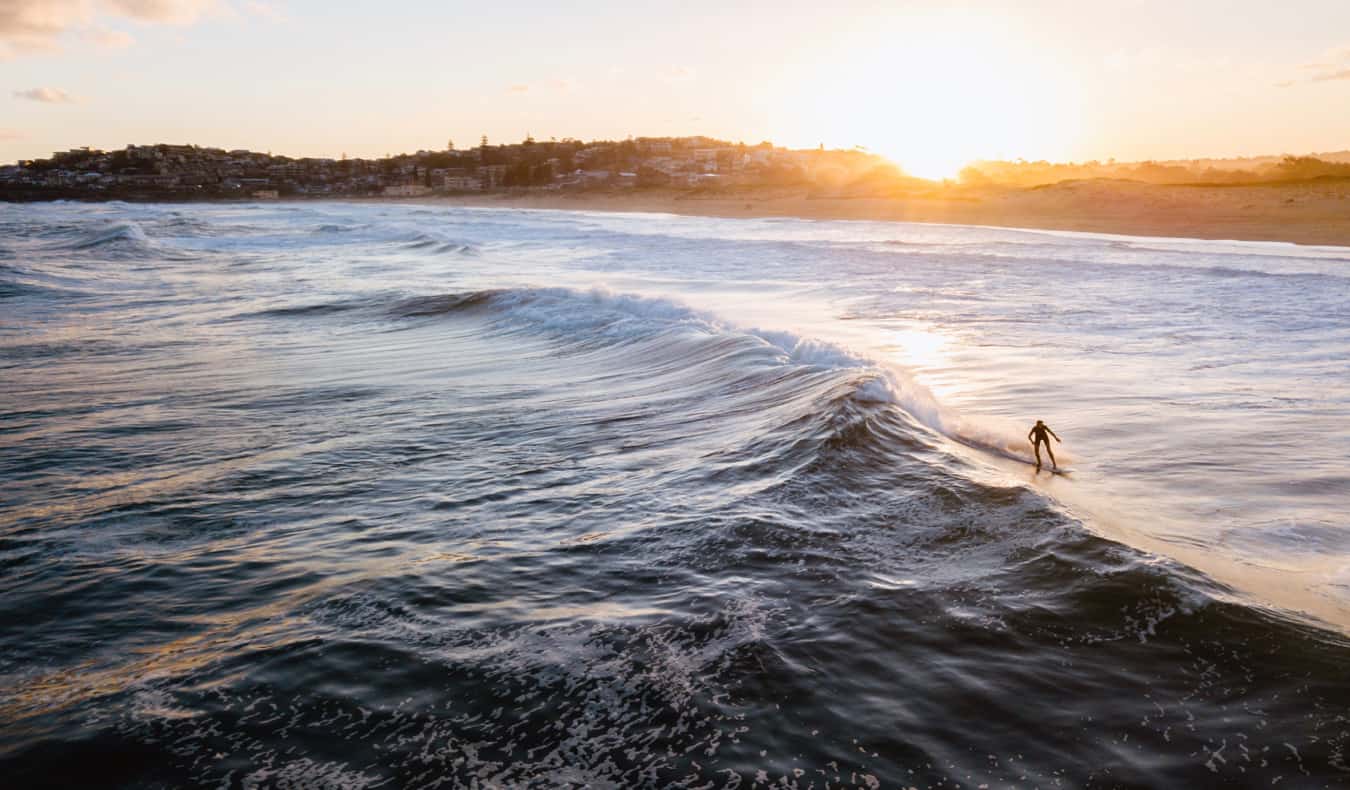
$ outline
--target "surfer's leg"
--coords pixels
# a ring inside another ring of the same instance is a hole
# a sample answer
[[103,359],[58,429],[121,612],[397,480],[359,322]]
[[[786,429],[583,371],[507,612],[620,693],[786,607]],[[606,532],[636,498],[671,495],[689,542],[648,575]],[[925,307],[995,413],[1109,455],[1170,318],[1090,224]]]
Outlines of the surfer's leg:
[[1036,467],[1039,471],[1042,465],[1040,454],[1040,442],[1036,441],[1033,446],[1035,454],[1036,462]]
[[1050,459],[1052,463],[1052,468],[1057,470],[1057,463],[1052,449],[1051,448],[1050,442],[1046,441],[1046,449]]

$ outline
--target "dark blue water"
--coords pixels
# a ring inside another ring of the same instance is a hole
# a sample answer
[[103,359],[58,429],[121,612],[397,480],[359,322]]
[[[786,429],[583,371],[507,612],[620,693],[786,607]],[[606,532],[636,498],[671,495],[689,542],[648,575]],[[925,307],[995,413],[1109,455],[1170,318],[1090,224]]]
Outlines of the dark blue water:
[[[0,785],[19,787],[749,787],[1332,787],[1350,784],[1350,666],[1346,470],[1348,252],[857,223],[748,222],[347,204],[182,207],[109,205],[0,206]],[[1052,477],[1013,460],[1028,410],[1063,434],[1070,477]]]

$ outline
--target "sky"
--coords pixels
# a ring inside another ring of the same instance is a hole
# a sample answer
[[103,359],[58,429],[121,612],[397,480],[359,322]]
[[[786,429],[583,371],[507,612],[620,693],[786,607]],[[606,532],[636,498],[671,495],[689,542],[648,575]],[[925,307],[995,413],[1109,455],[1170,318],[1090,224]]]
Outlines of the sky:
[[701,134],[750,144],[766,140],[791,147],[866,148],[919,175],[941,178],[974,159],[1127,160],[1304,153],[1350,149],[1350,0],[1116,0],[972,0],[968,2],[641,2],[312,2],[308,0],[0,0],[0,162],[45,156],[56,150],[165,142],[258,150],[293,156],[368,156],[494,142],[571,137],[585,139]]

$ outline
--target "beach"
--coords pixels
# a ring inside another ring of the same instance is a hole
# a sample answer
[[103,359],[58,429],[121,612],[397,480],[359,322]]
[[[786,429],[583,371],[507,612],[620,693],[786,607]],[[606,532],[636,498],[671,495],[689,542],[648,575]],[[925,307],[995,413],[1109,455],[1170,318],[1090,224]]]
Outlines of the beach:
[[503,208],[646,212],[723,217],[791,217],[822,220],[877,220],[1042,229],[1156,237],[1286,242],[1308,245],[1350,246],[1350,180],[1224,186],[1204,185],[1158,185],[1124,181],[1100,180],[1067,182],[1036,188],[951,188],[884,197],[846,197],[811,194],[806,188],[764,188],[712,191],[660,189],[539,193],[535,192],[473,194],[435,199],[457,205]]

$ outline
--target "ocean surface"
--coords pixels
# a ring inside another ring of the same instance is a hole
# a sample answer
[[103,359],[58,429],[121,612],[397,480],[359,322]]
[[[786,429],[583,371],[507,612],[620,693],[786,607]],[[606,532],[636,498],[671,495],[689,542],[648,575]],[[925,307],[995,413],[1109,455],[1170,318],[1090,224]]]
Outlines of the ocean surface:
[[[481,209],[405,204],[108,205],[0,205],[0,784],[27,787],[1344,787],[1350,779],[1350,248],[1152,239],[953,226]],[[1059,433],[1060,476],[1030,466],[1025,435],[1037,418]]]

